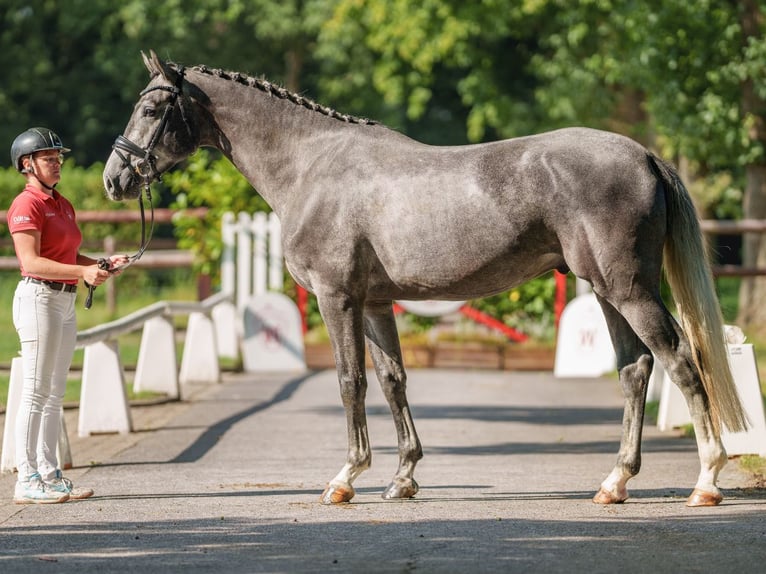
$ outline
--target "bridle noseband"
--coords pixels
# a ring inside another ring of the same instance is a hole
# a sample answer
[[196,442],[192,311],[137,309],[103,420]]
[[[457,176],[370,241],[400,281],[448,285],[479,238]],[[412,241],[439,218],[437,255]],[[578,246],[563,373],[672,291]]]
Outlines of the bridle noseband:
[[[169,102],[164,111],[160,121],[147,147],[143,148],[122,135],[118,135],[113,145],[113,150],[122,161],[124,168],[131,168],[134,179],[138,176],[143,182],[143,189],[151,209],[151,221],[148,237],[146,233],[145,213],[143,198],[143,194],[139,194],[139,202],[141,218],[141,243],[137,252],[129,258],[129,263],[112,270],[123,269],[133,264],[141,257],[148,246],[152,236],[154,227],[154,210],[150,186],[155,181],[161,181],[161,173],[156,166],[157,157],[154,153],[154,149],[167,128],[172,113],[182,93],[182,87],[184,79],[185,67],[178,67],[176,83],[172,86],[164,85],[156,86],[147,88],[140,92],[140,97],[156,90],[168,91],[171,95]],[[178,105],[185,125],[190,130],[184,111],[183,105]],[[134,166],[123,152],[139,158]]]

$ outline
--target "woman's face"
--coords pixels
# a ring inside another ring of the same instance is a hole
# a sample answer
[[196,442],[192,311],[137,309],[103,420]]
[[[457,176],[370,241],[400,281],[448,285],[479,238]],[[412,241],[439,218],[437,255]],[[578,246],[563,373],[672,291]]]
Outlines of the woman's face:
[[33,154],[32,156],[24,159],[24,166],[32,172],[38,180],[50,186],[52,186],[60,180],[61,166],[63,162],[63,155],[55,150],[44,150]]

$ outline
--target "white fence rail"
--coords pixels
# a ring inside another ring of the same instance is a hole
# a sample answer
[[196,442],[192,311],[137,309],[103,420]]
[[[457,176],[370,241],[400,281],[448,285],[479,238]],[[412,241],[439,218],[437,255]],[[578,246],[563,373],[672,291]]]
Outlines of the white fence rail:
[[[166,394],[171,399],[182,398],[185,386],[191,383],[216,383],[220,381],[219,357],[230,355],[232,342],[236,354],[237,338],[231,294],[221,292],[201,302],[158,302],[117,320],[77,332],[77,348],[84,349],[82,380],[79,410],[78,435],[83,436],[99,433],[127,433],[133,431],[129,405],[126,395],[124,371],[116,339],[121,335],[143,329],[133,387],[137,391],[153,391]],[[13,471],[15,464],[14,428],[21,392],[21,361],[17,358],[12,361],[11,373],[0,466],[0,473]],[[175,330],[172,318],[180,315],[189,315],[180,368],[176,352]],[[60,462],[65,469],[71,460],[66,429],[62,428],[59,446]]]
[[261,295],[271,291],[281,291],[284,283],[283,258],[281,243],[281,226],[276,214],[260,212],[252,214],[241,212],[236,215],[228,211],[222,217],[222,238],[223,246],[221,268],[221,289],[223,293],[235,294],[236,308],[242,310],[253,295]]

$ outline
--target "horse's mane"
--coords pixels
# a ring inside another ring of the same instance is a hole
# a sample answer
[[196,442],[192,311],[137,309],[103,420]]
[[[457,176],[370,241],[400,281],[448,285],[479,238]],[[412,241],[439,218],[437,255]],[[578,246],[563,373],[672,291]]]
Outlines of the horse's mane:
[[269,95],[292,102],[297,105],[319,113],[326,116],[348,123],[366,125],[376,125],[375,121],[340,113],[331,108],[319,104],[308,98],[291,92],[264,79],[251,77],[241,73],[210,68],[204,65],[199,65],[189,68],[197,72],[231,81],[258,89]]

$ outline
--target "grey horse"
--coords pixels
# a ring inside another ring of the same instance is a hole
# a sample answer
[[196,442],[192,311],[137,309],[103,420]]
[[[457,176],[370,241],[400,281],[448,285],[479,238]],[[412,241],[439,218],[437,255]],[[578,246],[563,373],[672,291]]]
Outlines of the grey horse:
[[[656,357],[685,396],[691,413],[702,467],[688,506],[716,505],[723,499],[716,480],[727,459],[720,437],[723,426],[736,433],[748,426],[728,365],[722,321],[696,212],[675,170],[637,143],[616,134],[579,127],[478,145],[443,147],[422,144],[380,124],[340,113],[260,79],[201,66],[187,68],[161,60],[152,52],[142,56],[151,78],[104,168],[106,194],[115,201],[140,197],[142,188],[203,145],[220,149],[272,207],[281,220],[285,264],[297,283],[315,294],[333,346],[341,397],[347,418],[348,448],[345,464],[320,497],[325,504],[349,502],[354,495],[353,481],[372,464],[365,410],[365,340],[392,413],[398,439],[399,467],[382,496],[387,499],[410,498],[419,491],[413,472],[422,452],[406,395],[406,378],[392,307],[394,299],[463,300],[491,295],[511,288],[552,269],[568,270],[590,283],[606,317],[615,350],[625,405],[622,437],[616,464],[594,497],[596,503],[619,503],[628,499],[627,481],[641,469],[640,445],[648,380]],[[663,265],[675,299],[680,326],[659,297]]]

